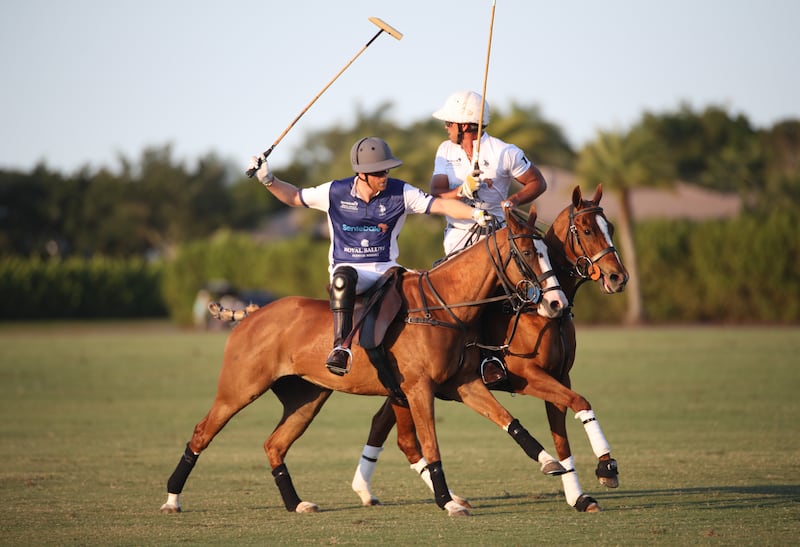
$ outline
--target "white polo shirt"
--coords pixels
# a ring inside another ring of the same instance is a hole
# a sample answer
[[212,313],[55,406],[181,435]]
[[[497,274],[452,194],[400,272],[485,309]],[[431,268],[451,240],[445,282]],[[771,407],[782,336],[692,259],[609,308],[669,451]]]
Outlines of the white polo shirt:
[[[477,192],[478,197],[474,206],[488,211],[498,219],[504,219],[504,214],[501,203],[507,199],[512,180],[526,172],[532,165],[520,148],[484,133],[480,142],[479,168],[482,172],[481,179],[492,179],[493,183],[491,188],[483,181]],[[446,140],[437,149],[434,165],[433,175],[447,175],[450,189],[460,188],[466,178],[473,170],[472,158],[468,158],[461,145]],[[470,220],[461,220],[447,217],[448,225],[445,235],[445,252],[449,253],[462,246],[457,244],[462,238],[460,234],[447,234],[454,229],[465,234],[475,223]]]

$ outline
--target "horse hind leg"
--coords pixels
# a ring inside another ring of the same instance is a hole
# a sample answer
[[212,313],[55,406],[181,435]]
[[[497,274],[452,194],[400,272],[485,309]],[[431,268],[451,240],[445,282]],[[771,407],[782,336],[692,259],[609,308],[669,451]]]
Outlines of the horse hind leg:
[[303,501],[297,493],[285,462],[285,456],[291,446],[307,429],[331,394],[331,390],[314,385],[298,377],[286,377],[278,381],[272,388],[284,407],[283,416],[273,432],[264,444],[264,449],[270,463],[272,474],[286,508],[288,512],[307,513],[319,512],[319,506],[312,502]]
[[184,452],[175,469],[167,481],[167,500],[160,508],[161,513],[168,514],[180,513],[182,510],[180,497],[186,482],[196,463],[201,453],[211,442],[216,435],[235,414],[250,403],[253,399],[242,401],[232,406],[226,403],[218,395],[207,415],[195,426],[191,440],[187,443]]
[[377,465],[378,457],[383,450],[383,446],[396,422],[395,413],[391,403],[391,399],[387,398],[373,417],[367,441],[363,448],[351,485],[352,490],[360,497],[363,506],[372,506],[381,505],[380,500],[371,492],[371,479]]

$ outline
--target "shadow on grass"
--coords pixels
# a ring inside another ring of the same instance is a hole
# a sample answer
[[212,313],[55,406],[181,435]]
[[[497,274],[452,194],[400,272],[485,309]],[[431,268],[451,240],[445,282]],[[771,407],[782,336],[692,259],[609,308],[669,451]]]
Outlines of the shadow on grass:
[[[667,506],[680,506],[697,509],[707,508],[712,509],[734,508],[773,507],[785,506],[800,502],[800,485],[756,485],[752,486],[738,486],[635,490],[609,490],[585,493],[596,498],[604,512],[617,511],[632,509],[652,509]],[[564,495],[560,492],[535,494],[507,493],[502,495],[473,497],[467,498],[475,510],[504,508],[510,503],[522,503],[564,501]],[[433,497],[395,500],[389,499],[381,500],[381,504],[372,508],[362,506],[359,502],[345,504],[333,505],[320,504],[320,511],[327,513],[346,512],[362,509],[379,511],[381,507],[400,507],[424,505],[436,506]],[[244,509],[262,511],[286,511],[282,505],[259,505],[243,505]],[[199,508],[186,511],[193,513],[204,513],[210,510]],[[610,506],[606,502],[613,502]]]
[[696,508],[706,507],[715,509],[740,507],[745,508],[789,505],[800,502],[800,485],[753,485],[751,486],[728,486],[664,489],[658,490],[607,490],[594,495],[602,505],[602,501],[614,501],[622,507],[654,508],[670,505],[692,506]]

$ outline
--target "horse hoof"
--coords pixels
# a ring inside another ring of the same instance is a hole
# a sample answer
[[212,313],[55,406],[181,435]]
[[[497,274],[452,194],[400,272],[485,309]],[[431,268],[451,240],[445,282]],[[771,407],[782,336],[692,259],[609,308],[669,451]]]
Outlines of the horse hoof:
[[619,481],[617,477],[610,478],[602,477],[598,478],[600,484],[608,488],[617,488],[619,485]]
[[461,497],[450,492],[451,497],[455,503],[456,502],[459,505],[468,509],[473,509],[473,508],[469,502],[469,501]]
[[296,507],[295,512],[298,513],[316,513],[320,512],[319,506],[317,504],[310,502],[303,501]]
[[368,507],[369,506],[378,506],[382,503],[376,498],[367,490],[358,490],[354,489],[354,492],[358,495],[361,500],[362,506]]
[[581,494],[573,507],[579,512],[595,513],[602,512],[596,500],[593,498],[584,494]]
[[181,513],[181,507],[171,504],[166,503],[161,506],[160,511],[163,514],[172,514]]
[[452,500],[446,503],[445,508],[447,511],[449,516],[471,516],[470,511],[465,507],[459,504],[456,501]]
[[561,475],[567,472],[567,471],[559,462],[554,460],[542,464],[541,469],[542,473],[546,475],[552,476],[556,476]]
[[601,484],[609,488],[617,488],[619,483],[618,480],[618,466],[616,460],[612,459],[602,460],[599,462],[595,472],[598,479]]

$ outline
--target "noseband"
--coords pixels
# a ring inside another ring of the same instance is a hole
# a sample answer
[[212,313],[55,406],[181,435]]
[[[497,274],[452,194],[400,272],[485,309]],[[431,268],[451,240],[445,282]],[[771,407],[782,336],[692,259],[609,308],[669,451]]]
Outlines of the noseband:
[[[542,237],[534,233],[528,234],[514,234],[508,229],[509,253],[505,260],[501,259],[495,231],[485,238],[487,249],[492,260],[492,264],[508,298],[513,310],[518,311],[530,305],[538,305],[546,291],[562,290],[557,281],[554,286],[545,289],[544,282],[550,277],[556,277],[556,273],[552,268],[537,275],[524,256],[524,252],[519,249],[517,243],[518,239],[542,240]],[[513,258],[522,279],[513,285],[505,271]]]

